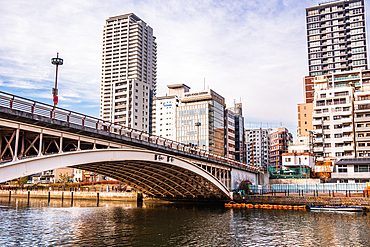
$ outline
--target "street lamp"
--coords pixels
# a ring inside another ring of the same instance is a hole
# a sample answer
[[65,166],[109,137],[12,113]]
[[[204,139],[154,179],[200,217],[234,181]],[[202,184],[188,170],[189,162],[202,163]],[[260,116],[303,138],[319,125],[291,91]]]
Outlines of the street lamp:
[[58,102],[58,92],[57,85],[58,67],[59,65],[63,65],[63,59],[59,58],[59,53],[57,53],[57,57],[51,59],[51,63],[54,65],[56,65],[56,71],[55,82],[55,86],[52,90],[54,106],[53,109],[54,110]]
[[199,140],[200,142],[199,137],[200,132],[199,134],[199,129],[201,125],[201,122],[196,122],[195,125],[197,128],[197,145],[199,149]]

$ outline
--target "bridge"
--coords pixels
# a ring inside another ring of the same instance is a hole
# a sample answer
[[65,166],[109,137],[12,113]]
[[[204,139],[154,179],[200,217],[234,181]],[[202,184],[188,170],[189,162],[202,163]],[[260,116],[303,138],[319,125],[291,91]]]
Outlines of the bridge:
[[0,183],[48,170],[64,167],[71,167],[101,174],[121,181],[152,197],[172,199],[180,198],[191,199],[225,199],[232,198],[232,190],[244,182],[258,183],[258,168],[254,166],[216,155],[196,147],[192,147],[161,137],[89,116],[0,91]]

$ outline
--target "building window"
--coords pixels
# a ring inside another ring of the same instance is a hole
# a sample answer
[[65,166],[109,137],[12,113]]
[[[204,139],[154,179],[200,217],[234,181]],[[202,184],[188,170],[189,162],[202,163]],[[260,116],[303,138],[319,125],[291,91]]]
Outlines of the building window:
[[347,173],[347,165],[338,165],[338,173]]
[[369,165],[354,165],[354,172],[369,172]]

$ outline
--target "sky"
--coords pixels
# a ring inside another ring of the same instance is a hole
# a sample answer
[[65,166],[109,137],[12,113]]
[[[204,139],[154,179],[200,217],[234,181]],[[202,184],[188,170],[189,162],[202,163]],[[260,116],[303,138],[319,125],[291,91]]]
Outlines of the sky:
[[99,118],[99,110],[103,27],[107,18],[128,13],[134,13],[153,28],[157,43],[157,96],[163,96],[168,92],[167,84],[183,83],[189,86],[193,92],[204,89],[204,84],[224,97],[227,107],[232,107],[235,102],[242,102],[246,128],[287,127],[295,137],[297,129],[297,103],[303,103],[303,77],[308,75],[305,15],[305,8],[317,5],[317,0],[276,0],[246,1],[146,0],[68,0],[60,1],[38,0],[0,0],[0,91],[14,94],[53,105],[51,90],[54,86],[55,68],[50,61],[58,52],[64,63],[59,69],[58,79],[59,101],[57,106]]

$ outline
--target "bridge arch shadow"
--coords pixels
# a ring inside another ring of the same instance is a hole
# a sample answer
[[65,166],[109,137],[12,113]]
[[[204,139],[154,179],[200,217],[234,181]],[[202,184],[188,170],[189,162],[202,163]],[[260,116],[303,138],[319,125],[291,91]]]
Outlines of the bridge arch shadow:
[[4,182],[16,178],[63,167],[71,167],[98,173],[118,180],[124,182],[149,196],[157,198],[176,199],[229,199],[231,195],[228,188],[210,173],[196,165],[182,158],[146,150],[130,149],[96,149],[94,150],[88,150],[67,152],[24,159],[7,163],[0,165],[0,182]]

